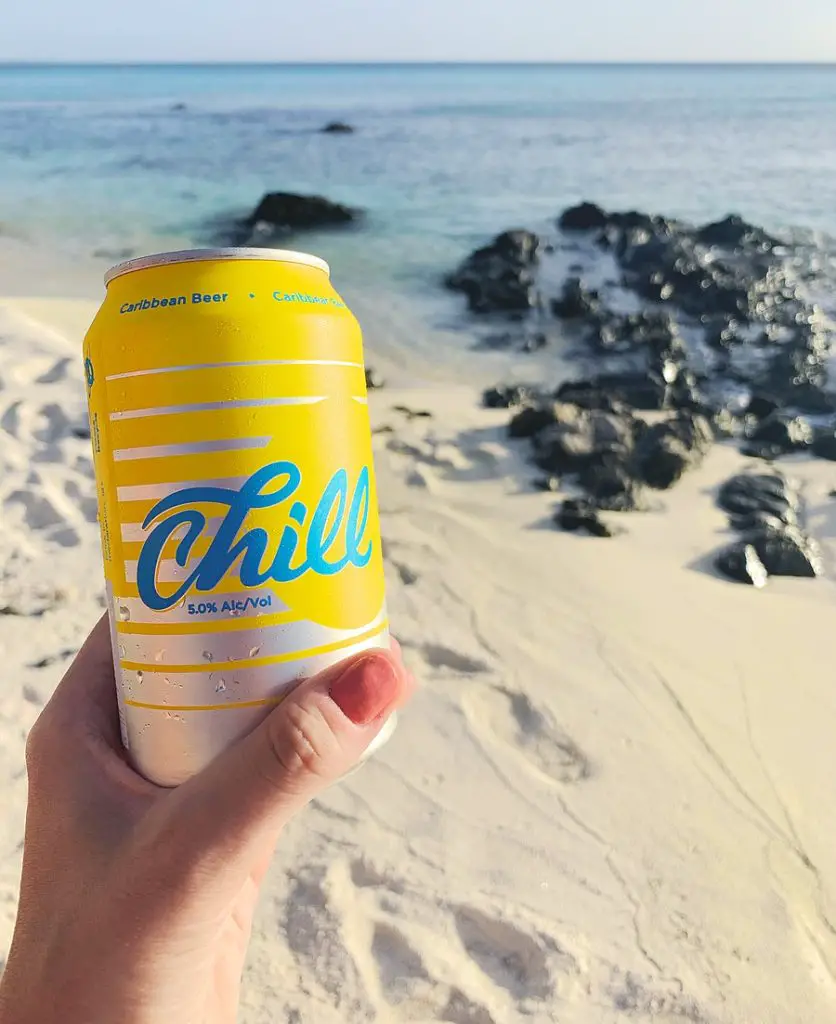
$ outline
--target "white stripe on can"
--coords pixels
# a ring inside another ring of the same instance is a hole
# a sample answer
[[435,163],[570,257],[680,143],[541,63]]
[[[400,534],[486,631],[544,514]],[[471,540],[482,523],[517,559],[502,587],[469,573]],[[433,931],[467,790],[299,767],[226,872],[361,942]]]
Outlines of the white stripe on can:
[[223,488],[237,491],[250,477],[236,477],[168,482],[160,483],[117,487],[117,501],[125,502],[163,498],[185,489],[203,487],[212,487]]
[[292,406],[316,404],[326,400],[326,396],[295,396],[257,399],[244,399],[183,404],[177,405],[135,409],[112,412],[109,417],[111,421],[115,421],[208,411],[267,407],[287,405]]
[[105,380],[109,381],[162,374],[204,370],[255,367],[292,366],[330,366],[363,369],[363,364],[359,362],[320,359],[306,360],[257,360],[194,364],[151,368],[120,373],[107,376]]
[[[368,648],[389,646],[388,629],[384,628],[354,644],[347,644],[341,649],[271,664],[249,667],[214,669],[209,664],[205,672],[171,672],[164,668],[120,669],[124,700],[155,706],[151,710],[164,710],[167,705],[176,708],[197,708],[222,706],[220,710],[233,709],[236,703],[271,699],[298,680],[312,676],[327,666]],[[130,704],[125,710],[130,714]]]
[[[146,530],[140,521],[131,523],[122,523],[120,527],[123,542],[143,542],[157,524],[153,522]],[[214,538],[221,524],[225,518],[221,516],[207,517],[206,523],[201,532],[201,538],[209,539]],[[172,535],[176,538],[186,531],[181,527]]]
[[177,456],[265,448],[273,438],[266,436],[264,437],[243,437],[170,444],[117,449],[113,451],[113,461],[132,461]]
[[[306,620],[261,627],[256,625],[229,632],[208,632],[212,625],[203,618],[195,618],[195,634],[159,635],[120,633],[119,638],[119,654],[122,661],[163,667],[167,665],[204,665],[206,672],[213,671],[212,663],[253,661],[253,659],[280,656],[347,641],[366,632],[383,623],[386,614],[384,609],[374,620],[357,629],[335,629]],[[188,600],[193,602],[194,594]]]

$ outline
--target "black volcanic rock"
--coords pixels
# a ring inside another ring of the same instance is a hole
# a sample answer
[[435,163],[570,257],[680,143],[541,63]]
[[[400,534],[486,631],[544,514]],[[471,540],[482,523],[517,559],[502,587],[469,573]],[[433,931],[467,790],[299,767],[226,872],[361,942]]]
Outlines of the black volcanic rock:
[[591,383],[596,390],[612,396],[616,400],[637,410],[652,411],[665,409],[668,386],[661,377],[646,371],[626,371],[621,373],[602,374],[592,379]]
[[244,218],[218,217],[207,226],[214,245],[253,246],[269,246],[280,243],[297,233],[314,230],[345,228],[358,222],[362,215],[361,211],[332,201],[320,196],[280,192],[272,192],[264,195],[252,213]]
[[563,403],[552,403],[553,422],[535,432],[533,436],[533,453],[535,463],[546,472],[561,475],[565,473],[577,473],[606,459],[626,461],[634,446],[634,424],[631,417],[596,410],[588,411]]
[[534,388],[528,385],[517,384],[513,385],[500,385],[484,390],[482,397],[482,405],[487,408],[514,408],[533,403],[543,400],[544,396]]
[[741,517],[749,517],[756,514],[771,516],[787,524],[795,525],[798,506],[798,496],[781,474],[755,473],[744,473],[733,476],[721,486],[717,499],[718,505],[732,516]]
[[601,385],[596,378],[591,380],[568,381],[561,384],[555,392],[555,398],[559,401],[569,403],[585,409],[597,409],[612,412],[620,412],[626,409],[625,405],[614,392],[614,390]]
[[581,531],[597,537],[613,537],[612,531],[600,518],[596,510],[584,501],[576,499],[567,499],[561,505],[554,517],[555,523],[563,530],[571,532]]
[[536,274],[540,241],[537,235],[529,231],[521,229],[505,232],[498,236],[488,245],[476,250],[462,262],[458,269],[444,279],[446,288],[465,293],[471,311],[477,313],[489,313],[493,312],[518,313],[526,312],[537,303]]
[[769,575],[814,578],[822,574],[823,566],[820,550],[816,542],[796,527],[787,526],[780,530],[768,528],[750,534],[745,540],[753,546]]
[[635,477],[654,489],[667,489],[674,485],[686,471],[699,465],[713,442],[713,432],[707,420],[703,416],[683,413],[669,421],[651,426],[642,435],[636,445],[633,465]]
[[514,415],[509,424],[508,429],[509,436],[513,438],[531,438],[556,422],[556,412],[554,403],[547,401],[542,401],[531,405],[527,405]]
[[[508,433],[529,440],[532,460],[554,481],[565,478],[585,496],[563,510],[570,521],[601,509],[622,511],[644,507],[645,488],[668,489],[703,459],[716,437],[735,440],[746,455],[772,461],[787,453],[807,453],[836,461],[836,395],[829,390],[828,371],[832,338],[830,320],[808,297],[827,293],[828,252],[806,235],[780,240],[734,213],[701,226],[641,211],[609,212],[592,203],[582,203],[563,212],[553,240],[520,231],[507,232],[470,256],[446,283],[466,294],[472,311],[501,314],[510,340],[501,347],[520,350],[520,338],[544,336],[561,357],[585,359],[586,377],[529,392],[502,385],[485,394],[485,404],[514,408]],[[741,540],[715,557],[726,576],[761,586],[768,574],[814,575],[820,569],[815,544],[801,529],[798,496],[778,475],[748,472],[725,483],[719,498]],[[558,262],[539,253],[560,253],[569,273],[561,280],[553,280]],[[587,233],[588,245],[571,235]]]
[[583,284],[579,278],[573,277],[566,280],[564,284],[562,295],[551,302],[551,312],[557,317],[563,319],[573,319],[588,318],[598,312],[601,307],[599,296],[597,292],[588,290]]
[[789,416],[780,412],[774,412],[758,424],[749,436],[754,447],[766,445],[780,455],[808,449],[813,442],[813,429],[807,420],[799,416]]
[[705,245],[732,250],[750,246],[769,248],[777,244],[777,240],[758,227],[747,222],[737,215],[731,213],[721,220],[707,224],[698,230],[696,236],[699,242]]
[[821,552],[816,542],[799,527],[797,519],[798,495],[779,474],[739,474],[724,483],[718,495],[718,504],[729,513],[732,527],[743,532],[743,539],[718,554],[716,561],[717,568],[730,578],[758,585],[763,572],[773,576],[792,576],[813,578],[824,572]]
[[746,409],[746,416],[758,421],[765,420],[780,411],[780,404],[777,399],[769,395],[755,392],[750,397]]
[[268,225],[277,232],[290,232],[345,225],[354,222],[358,216],[358,211],[320,196],[278,192],[265,194],[247,221],[248,226],[253,227],[260,224]]
[[578,475],[578,482],[588,496],[590,504],[598,510],[625,512],[639,509],[644,506],[640,487],[632,476],[628,463],[618,452],[611,455],[605,454],[597,461],[586,466]]
[[356,132],[356,129],[351,125],[345,122],[339,121],[333,121],[324,125],[320,130],[321,133],[328,134],[351,134]]
[[365,371],[365,381],[367,389],[378,389],[385,386],[385,381],[382,375],[372,367],[368,367]]
[[731,580],[749,584],[761,589],[768,581],[768,573],[753,545],[746,542],[738,542],[722,550],[715,559],[715,565],[720,572]]
[[563,231],[583,231],[601,230],[607,226],[608,218],[604,210],[596,204],[585,202],[566,210],[559,219],[558,224]]
[[816,432],[811,449],[813,454],[818,457],[832,461],[836,461],[836,430],[832,427],[824,428]]

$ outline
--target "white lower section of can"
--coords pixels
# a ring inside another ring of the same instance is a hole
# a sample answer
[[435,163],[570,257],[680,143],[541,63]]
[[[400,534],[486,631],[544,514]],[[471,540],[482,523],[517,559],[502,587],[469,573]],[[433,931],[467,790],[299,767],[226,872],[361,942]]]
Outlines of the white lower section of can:
[[[196,656],[204,661],[206,671],[215,674],[222,671],[214,666],[226,666],[226,675],[234,675],[240,685],[242,698],[251,686],[252,670],[246,667],[247,661],[286,657],[289,652],[300,652],[330,645],[348,644],[355,636],[359,639],[385,624],[385,611],[377,619],[357,629],[343,630],[326,627],[309,621],[291,621],[259,627],[257,619],[238,619],[243,628],[223,632],[170,635],[118,633],[120,661],[145,666],[143,690],[146,695],[152,687],[154,676],[176,677],[184,685],[190,699],[178,702],[210,703],[205,697],[205,686],[200,685],[204,695],[191,694],[188,675],[177,676],[177,666],[193,664]],[[256,690],[262,683],[257,676],[255,682]],[[236,672],[238,662],[246,663]]]
[[[242,666],[237,672],[208,663],[205,671],[184,673],[166,672],[164,665],[149,672],[123,668],[120,647],[126,637],[112,630],[123,739],[131,760],[138,771],[155,784],[168,787],[179,785],[208,765],[221,752],[254,729],[268,715],[295,684],[364,649],[389,647],[389,632],[384,612],[369,624],[356,644],[341,646],[339,650],[304,656],[294,660],[252,667]],[[367,751],[367,757],[384,744],[395,728],[394,715]],[[201,639],[192,636],[192,644]]]
[[108,619],[117,692],[118,710],[122,742],[126,749],[130,748],[129,743],[122,685],[120,685],[121,673],[118,643],[114,614],[114,598],[112,584],[106,580],[106,594],[108,606]]

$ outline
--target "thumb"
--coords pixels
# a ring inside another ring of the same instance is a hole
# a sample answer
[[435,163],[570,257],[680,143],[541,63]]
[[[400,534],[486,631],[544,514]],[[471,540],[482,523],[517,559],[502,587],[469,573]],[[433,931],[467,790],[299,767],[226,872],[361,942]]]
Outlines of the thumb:
[[368,650],[329,668],[298,686],[256,730],[220,756],[208,768],[175,791],[184,804],[179,812],[190,822],[190,842],[201,861],[233,858],[243,849],[275,835],[306,803],[352,768],[384,726],[391,712],[408,700],[412,686],[411,678],[397,656],[385,650]]

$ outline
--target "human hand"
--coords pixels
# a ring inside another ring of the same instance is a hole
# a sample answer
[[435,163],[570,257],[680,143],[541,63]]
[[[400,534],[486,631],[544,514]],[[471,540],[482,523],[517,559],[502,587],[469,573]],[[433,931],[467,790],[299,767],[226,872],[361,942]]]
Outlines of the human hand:
[[105,617],[96,626],[32,730],[27,747],[29,791],[19,912],[12,945],[0,988],[0,1024],[235,1024],[242,970],[259,888],[282,828],[306,803],[355,765],[391,712],[408,700],[414,684],[394,643],[392,652],[366,651],[333,667],[297,687],[259,727],[192,779],[175,790],[160,789],[134,772],[126,760],[120,740],[109,634]]

